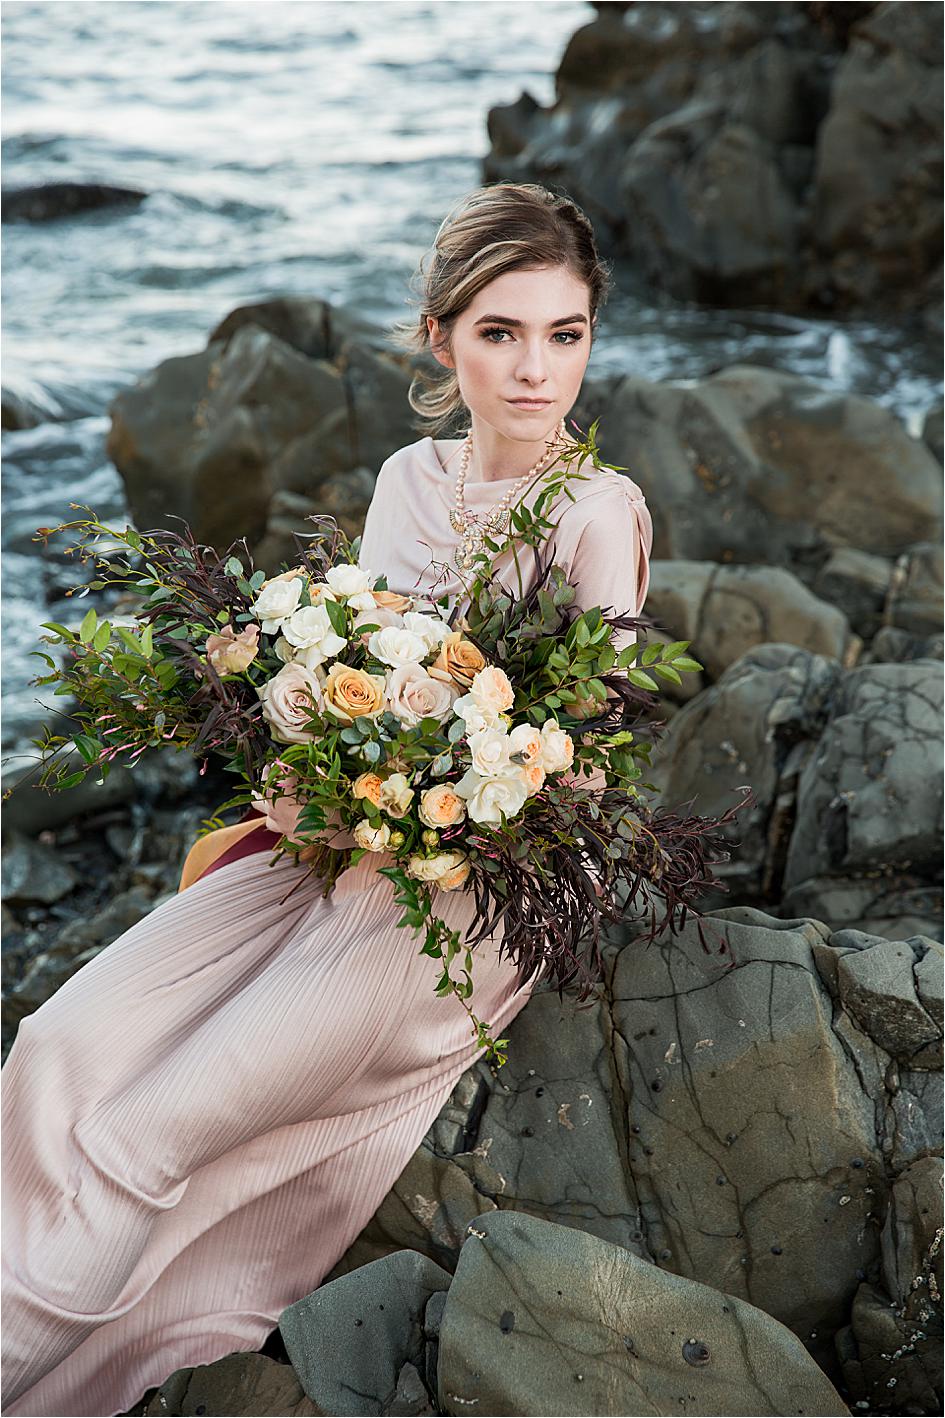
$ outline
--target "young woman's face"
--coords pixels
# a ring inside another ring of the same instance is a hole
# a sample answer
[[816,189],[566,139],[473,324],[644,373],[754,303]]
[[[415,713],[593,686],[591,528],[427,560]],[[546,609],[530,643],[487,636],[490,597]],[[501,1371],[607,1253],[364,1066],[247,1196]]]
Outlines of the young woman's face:
[[575,404],[590,354],[591,335],[588,286],[562,265],[504,273],[483,289],[453,324],[450,352],[434,348],[443,337],[438,321],[430,317],[427,324],[435,357],[445,366],[456,369],[461,395],[468,409],[509,439],[528,442],[540,441]]

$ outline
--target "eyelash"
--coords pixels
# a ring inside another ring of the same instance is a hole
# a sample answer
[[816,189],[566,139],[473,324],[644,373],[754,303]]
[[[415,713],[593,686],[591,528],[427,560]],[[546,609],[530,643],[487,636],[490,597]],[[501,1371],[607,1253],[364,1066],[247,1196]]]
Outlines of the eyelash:
[[[571,330],[562,330],[555,332],[556,335],[566,335],[571,337],[564,342],[565,345],[572,345],[578,343],[582,338],[582,333]],[[496,326],[486,327],[481,333],[482,338],[487,339],[491,336],[498,333],[505,334],[511,333],[506,327]],[[490,340],[491,343],[504,343],[504,341],[498,341]]]

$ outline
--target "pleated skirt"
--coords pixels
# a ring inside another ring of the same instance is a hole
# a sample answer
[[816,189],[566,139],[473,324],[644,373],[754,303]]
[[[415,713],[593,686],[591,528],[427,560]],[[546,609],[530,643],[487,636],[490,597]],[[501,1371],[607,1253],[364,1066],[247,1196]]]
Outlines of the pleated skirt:
[[[264,849],[215,867],[102,950],[21,1025],[3,1070],[3,1413],[14,1415],[117,1415],[178,1369],[261,1347],[285,1307],[313,1290],[356,1238],[405,1167],[461,1075],[481,1053],[459,1000],[434,996],[438,962],[419,954],[417,938],[400,926],[392,884],[376,870],[388,857],[368,856],[343,875],[328,898],[301,867]],[[493,937],[475,948],[473,1008],[500,1033],[526,1003],[539,977],[522,982]],[[437,908],[452,927],[464,933],[473,915],[470,894],[440,893]]]

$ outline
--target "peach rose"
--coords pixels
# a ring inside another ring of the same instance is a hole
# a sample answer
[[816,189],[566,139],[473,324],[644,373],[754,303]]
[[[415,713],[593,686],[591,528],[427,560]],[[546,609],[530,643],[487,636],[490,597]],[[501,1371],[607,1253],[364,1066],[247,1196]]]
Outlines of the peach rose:
[[432,882],[442,890],[452,890],[462,885],[470,874],[471,868],[466,854],[457,850],[451,850],[438,853],[431,857],[426,858],[416,855],[410,857],[407,868],[407,874],[415,879]]
[[479,671],[474,677],[469,691],[473,701],[489,713],[496,714],[511,709],[514,702],[514,690],[504,671],[497,666],[489,666]]
[[509,753],[511,760],[524,766],[525,765],[541,761],[543,753],[543,743],[540,731],[537,727],[527,724],[519,724],[509,734],[510,746]]
[[560,728],[556,720],[548,719],[543,723],[541,733],[543,749],[542,758],[542,765],[547,772],[559,772],[572,766],[574,755],[574,744],[569,734]]
[[372,592],[377,607],[401,615],[411,607],[411,597],[388,590],[376,590]]
[[465,639],[459,631],[452,631],[444,639],[436,659],[430,667],[429,673],[438,679],[451,680],[463,689],[469,689],[476,674],[485,668],[486,662],[484,657],[477,647],[470,641]]
[[422,822],[431,829],[440,829],[458,824],[466,817],[465,803],[448,784],[438,784],[422,793],[418,810],[418,814]]
[[544,769],[540,762],[526,762],[521,768],[521,772],[530,796],[538,792],[544,785],[546,774]]
[[260,628],[258,624],[250,623],[237,633],[231,624],[227,624],[218,633],[209,635],[206,644],[207,659],[219,675],[242,672],[255,659],[258,652]]
[[380,792],[383,781],[378,774],[371,772],[365,772],[358,777],[352,786],[352,795],[357,798],[367,799],[376,806],[380,807]]
[[257,693],[263,704],[262,712],[271,729],[273,738],[280,742],[301,743],[310,741],[315,735],[308,722],[314,710],[322,710],[324,706],[321,687],[315,673],[298,663],[289,663],[262,686],[257,688]]
[[371,675],[364,671],[335,662],[328,671],[323,690],[325,705],[341,722],[350,723],[358,716],[375,717],[385,708],[384,677]]
[[303,567],[296,567],[268,578],[262,582],[260,589],[263,589],[271,584],[290,581],[296,578],[307,578],[309,574]]

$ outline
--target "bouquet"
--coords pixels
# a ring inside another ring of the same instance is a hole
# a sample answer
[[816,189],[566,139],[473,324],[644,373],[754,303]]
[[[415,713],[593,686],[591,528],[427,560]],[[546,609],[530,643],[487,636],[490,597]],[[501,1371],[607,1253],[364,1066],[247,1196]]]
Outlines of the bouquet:
[[[656,702],[657,676],[680,683],[680,672],[702,669],[684,641],[615,648],[614,635],[643,621],[598,608],[575,610],[575,591],[549,553],[550,507],[589,455],[600,468],[594,425],[532,504],[513,507],[508,540],[492,528],[484,537],[464,588],[467,608],[390,589],[381,569],[359,566],[359,539],[349,542],[330,518],[313,517],[314,532],[297,540],[298,563],[270,576],[255,568],[244,539],[222,553],[196,542],[190,531],[114,529],[90,515],[37,533],[74,532],[82,561],[94,560],[99,575],[80,594],[117,588],[136,597],[133,616],[109,616],[90,609],[76,628],[49,621],[44,643],[65,648],[65,664],[38,650],[51,671],[32,681],[73,697],[79,732],[31,740],[41,751],[41,787],[63,789],[169,744],[203,758],[218,754],[240,787],[205,826],[211,831],[231,806],[263,805],[283,827],[272,860],[289,853],[330,892],[340,874],[369,854],[378,854],[408,927],[438,964],[437,995],[454,994],[467,1012],[477,1043],[502,1064],[505,1045],[473,1011],[473,950],[501,926],[501,951],[516,963],[523,981],[542,965],[559,991],[580,976],[583,1000],[604,971],[599,940],[604,923],[620,921],[641,890],[651,906],[650,938],[684,920],[696,894],[715,881],[707,862],[729,856],[716,832],[751,796],[719,819],[676,816],[650,807],[641,782],[651,746],[639,723]],[[463,941],[437,913],[440,892],[472,891],[475,917]],[[494,555],[512,542],[519,587],[503,585],[493,570]],[[520,557],[537,560],[532,587],[524,591]]]

